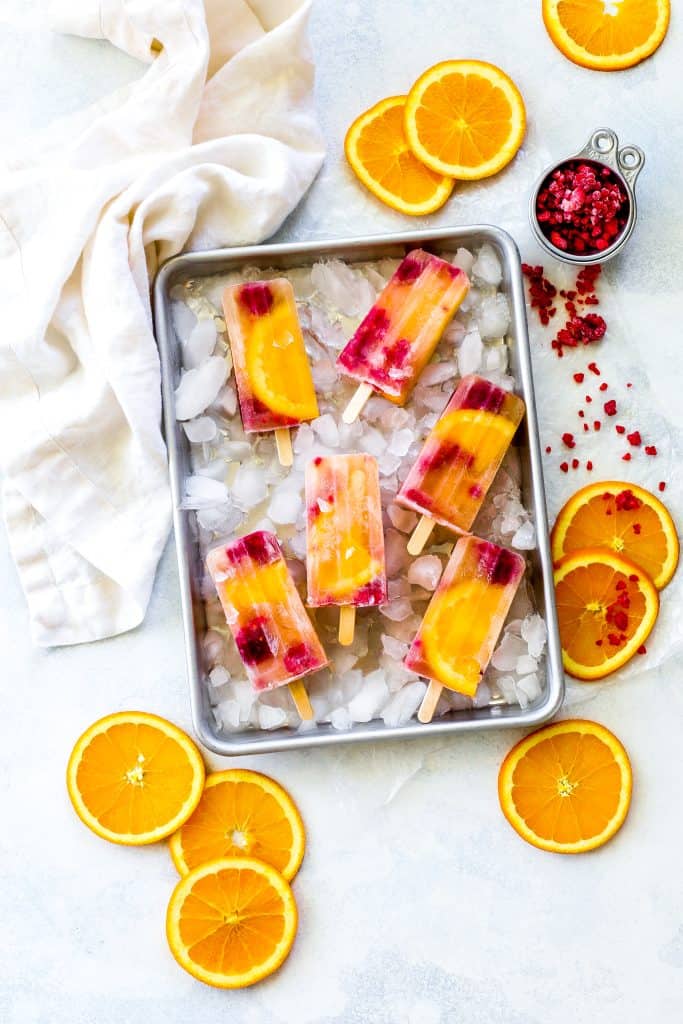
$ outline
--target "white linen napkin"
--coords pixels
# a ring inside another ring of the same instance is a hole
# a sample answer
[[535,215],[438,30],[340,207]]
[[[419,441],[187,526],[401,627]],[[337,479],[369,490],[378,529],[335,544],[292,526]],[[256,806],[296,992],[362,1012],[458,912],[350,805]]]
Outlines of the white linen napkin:
[[28,602],[34,641],[43,646],[70,644],[111,636],[137,626],[145,615],[156,567],[170,528],[170,508],[165,451],[161,435],[159,365],[153,331],[148,287],[159,262],[182,250],[257,242],[272,234],[305,193],[325,154],[312,107],[313,68],[308,55],[306,31],[309,0],[81,0],[61,0],[53,6],[53,26],[76,35],[104,38],[150,65],[142,78],[79,114],[62,120],[17,156],[0,164],[0,300],[4,327],[0,341],[0,428],[5,514],[11,546]]

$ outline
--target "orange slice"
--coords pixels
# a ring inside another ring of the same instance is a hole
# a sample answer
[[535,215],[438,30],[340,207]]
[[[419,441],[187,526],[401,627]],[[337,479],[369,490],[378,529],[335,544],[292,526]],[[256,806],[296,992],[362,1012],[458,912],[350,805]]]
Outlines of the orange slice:
[[498,788],[500,806],[507,820],[522,838],[540,849],[558,853],[583,853],[597,848],[609,840],[623,824],[629,808],[632,789],[632,773],[628,756],[621,742],[604,726],[588,720],[567,720],[541,728],[516,744],[507,755],[499,771]]
[[550,37],[563,54],[575,63],[589,68],[603,70],[617,70],[629,67],[647,58],[659,47],[667,32],[670,14],[670,0],[543,0],[543,19]]
[[289,953],[296,934],[298,918],[296,904],[290,886],[273,867],[253,858],[244,857],[213,860],[196,868],[179,881],[172,894],[167,910],[166,931],[170,949],[178,964],[200,981],[219,988],[242,988],[254,984],[277,970]]
[[394,209],[409,215],[421,215],[433,212],[444,204],[452,192],[454,181],[425,167],[412,153],[404,132],[404,96],[395,96],[380,101],[357,118],[348,129],[345,139],[345,152],[348,162],[359,179],[375,196]]
[[475,460],[471,469],[473,474],[481,474],[493,463],[498,461],[510,443],[516,431],[516,424],[503,416],[480,409],[457,409],[440,417],[434,429],[435,436],[449,442],[455,442],[463,451],[474,453]]
[[305,846],[304,826],[297,808],[289,795],[277,782],[257,772],[244,769],[232,769],[211,774],[207,777],[204,792],[198,806],[190,818],[171,838],[169,847],[175,866],[182,875],[210,860],[229,857],[254,857],[272,866],[289,881],[295,876],[303,858]]
[[552,553],[554,562],[580,548],[603,546],[627,557],[647,573],[657,588],[662,589],[671,579],[678,563],[679,543],[675,527],[669,512],[659,499],[647,490],[625,482],[607,481],[586,486],[574,494],[560,511],[551,535]]
[[555,568],[555,590],[564,668],[570,675],[583,680],[600,680],[626,663],[644,643],[655,623],[659,605],[658,593],[650,578],[633,562],[604,548],[589,548],[576,551],[562,559]]
[[474,180],[487,177],[501,170],[513,158],[520,146],[525,132],[526,118],[522,96],[513,81],[496,65],[474,60],[450,60],[438,64],[424,72],[411,88],[405,107],[405,132],[414,155],[435,172],[463,180]]
[[173,724],[157,716],[142,712],[120,712],[103,718],[91,725],[76,743],[69,760],[67,770],[67,788],[74,809],[83,822],[99,836],[117,844],[144,845],[163,839],[180,827],[196,808],[202,794],[205,772],[200,752],[188,736]]
[[470,579],[457,583],[430,606],[424,618],[421,633],[425,659],[433,669],[440,683],[469,697],[475,695],[481,676],[480,658],[482,648],[491,630],[491,604],[494,612],[499,599],[497,588],[490,587],[484,580]]
[[254,321],[245,354],[248,376],[255,396],[271,410],[281,415],[300,421],[315,419],[319,413],[311,372],[300,327],[286,302],[278,302],[268,316],[260,317]]

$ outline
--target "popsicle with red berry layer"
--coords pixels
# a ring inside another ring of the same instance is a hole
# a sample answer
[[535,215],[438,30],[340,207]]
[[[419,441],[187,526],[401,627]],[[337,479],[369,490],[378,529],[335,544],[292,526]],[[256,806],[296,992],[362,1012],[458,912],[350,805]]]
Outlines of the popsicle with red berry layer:
[[291,284],[284,277],[267,281],[256,281],[229,286],[223,293],[223,307],[233,359],[242,421],[246,432],[274,431],[280,460],[283,465],[292,465],[290,428],[317,417],[319,413],[313,382]]
[[443,413],[428,436],[420,454],[405,480],[396,498],[397,503],[422,515],[408,544],[410,554],[420,554],[436,522],[459,533],[469,531],[525,412],[523,399],[474,374],[462,378]]
[[422,370],[432,355],[442,334],[469,290],[469,280],[462,270],[442,259],[417,248],[404,258],[368,313],[338,357],[337,364],[342,373],[358,381],[360,385],[343,414],[344,422],[351,423],[356,419],[373,391],[400,405],[405,403]]
[[306,719],[312,718],[312,710],[301,677],[324,667],[329,661],[299,596],[275,536],[267,531],[258,531],[212,549],[207,556],[207,566],[215,585],[230,629],[252,685],[259,692],[288,684],[300,716]]
[[387,601],[383,532],[378,469],[374,458],[363,453],[314,458],[306,467],[307,558],[308,604],[315,607],[330,604],[340,606],[339,642],[344,645],[351,644],[354,634],[356,608],[378,605]]
[[473,698],[488,663],[525,570],[525,560],[517,553],[469,534],[458,541],[405,660],[406,667],[431,681],[418,714],[419,720],[425,723],[431,721],[443,686]]

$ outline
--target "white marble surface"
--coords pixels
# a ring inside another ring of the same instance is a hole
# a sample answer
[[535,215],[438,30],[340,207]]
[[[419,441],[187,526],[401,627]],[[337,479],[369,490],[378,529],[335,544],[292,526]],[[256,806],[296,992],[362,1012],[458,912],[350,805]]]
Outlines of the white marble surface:
[[[129,707],[149,709],[189,727],[174,550],[168,544],[145,627],[130,635],[88,647],[39,653],[30,646],[23,601],[4,537],[0,536],[0,634],[3,653],[0,864],[0,1020],[8,1024],[170,1024],[176,1021],[229,1020],[246,1024],[405,1024],[541,1024],[637,1024],[650,1018],[666,1024],[679,1020],[683,973],[683,933],[679,860],[681,839],[679,760],[683,673],[680,659],[616,685],[591,689],[581,710],[617,731],[632,755],[636,783],[626,827],[609,846],[592,855],[567,859],[537,852],[517,838],[499,813],[496,796],[497,766],[514,737],[511,733],[260,758],[257,765],[290,786],[308,822],[308,855],[295,885],[301,912],[300,932],[292,957],[277,976],[253,990],[229,994],[205,988],[178,969],[167,951],[163,927],[165,905],[176,874],[164,849],[116,849],[88,834],[70,811],[62,777],[68,753],[81,728],[108,711]],[[683,131],[671,98],[681,87],[679,18],[657,58],[624,75],[600,76],[572,66],[547,41],[536,5],[493,0],[473,6],[457,0],[318,1],[313,24],[320,110],[329,145],[328,162],[306,201],[281,232],[283,239],[361,233],[405,227],[405,219],[379,207],[356,187],[340,158],[344,127],[357,112],[381,96],[404,91],[420,69],[446,56],[478,56],[501,64],[515,76],[527,101],[530,123],[525,150],[510,171],[480,188],[463,188],[433,223],[491,220],[520,232],[528,188],[547,155],[571,152],[595,124],[606,123],[647,151],[648,162],[639,184],[640,222],[627,253],[611,270],[632,344],[641,349],[659,408],[681,425],[679,344],[683,270],[679,170]],[[0,131],[4,147],[137,74],[137,66],[103,44],[52,37],[34,27],[40,4],[16,0],[0,4],[0,58]]]

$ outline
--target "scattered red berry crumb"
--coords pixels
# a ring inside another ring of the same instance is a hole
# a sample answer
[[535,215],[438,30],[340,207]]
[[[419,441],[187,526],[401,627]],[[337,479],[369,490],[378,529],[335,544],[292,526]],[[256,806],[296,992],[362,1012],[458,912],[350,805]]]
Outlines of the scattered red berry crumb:
[[587,368],[593,373],[599,376],[600,375],[600,371],[596,363],[594,362],[590,362],[592,363],[589,363]]
[[647,455],[652,456],[657,456],[657,450],[656,446],[652,445],[647,445],[644,450]]
[[630,389],[633,386],[631,382],[628,382],[626,385],[626,387]]
[[584,374],[580,372],[578,372],[573,374],[573,378],[576,382],[578,384],[582,383],[584,379]]
[[589,423],[584,422],[583,424],[583,428],[584,432],[588,432],[590,428],[588,424]]
[[660,492],[663,492],[666,488],[666,484],[663,480],[658,483],[658,488]]
[[603,392],[607,390],[608,386],[607,382],[602,382],[599,387],[599,390]]
[[633,526],[633,530],[636,535],[640,535],[642,528],[640,523],[634,523]]
[[593,465],[592,461],[588,460],[586,464],[586,468],[588,471],[592,471],[593,467]]
[[617,408],[616,401],[613,399],[607,401],[604,405],[604,409],[605,413],[609,416],[614,416],[617,412]]
[[556,287],[544,277],[543,267],[526,264],[522,264],[522,270],[529,282],[529,293],[531,307],[537,309],[540,322],[544,325],[548,324],[551,317],[555,316],[556,310],[553,301],[557,293]]
[[623,456],[622,454],[622,460],[625,461],[630,461],[632,457],[630,452],[626,452]]
[[592,398],[590,395],[586,395],[585,398],[586,403],[592,403]]
[[637,654],[641,655],[645,655],[647,652],[646,646],[642,643],[637,650]]
[[567,462],[562,462],[559,467],[562,472],[567,473],[569,468],[569,466]]
[[585,416],[585,411],[583,410],[578,410],[578,415],[580,418],[584,418]]
[[615,427],[616,432],[621,435],[625,434],[626,430],[625,426],[618,424]]
[[631,445],[635,447],[639,447],[642,443],[642,439],[639,431],[637,430],[627,435],[627,439]]
[[570,448],[570,449],[575,447],[575,441],[573,436],[570,432],[566,432],[562,434],[562,440],[566,447]]
[[546,454],[550,454],[552,451],[552,449],[550,445],[547,445],[545,449]]
[[597,420],[595,420],[593,424],[593,427],[595,431],[600,431],[601,427],[601,421]]

